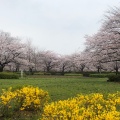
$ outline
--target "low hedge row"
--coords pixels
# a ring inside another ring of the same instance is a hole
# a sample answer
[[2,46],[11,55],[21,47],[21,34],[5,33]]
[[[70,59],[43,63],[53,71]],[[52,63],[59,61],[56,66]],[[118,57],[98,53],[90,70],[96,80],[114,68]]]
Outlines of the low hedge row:
[[112,75],[115,75],[115,73],[106,73],[108,72],[104,73],[99,74],[101,73],[94,73],[84,72],[83,75],[85,77],[90,77],[101,78],[105,78]]
[[106,78],[112,75],[116,75],[114,73],[111,73],[107,74],[90,74],[89,77],[102,78]]
[[8,72],[1,72],[0,75],[0,79],[19,79],[19,75],[14,73]]
[[77,73],[67,73],[63,75],[68,76],[84,76],[81,74],[77,74],[79,73],[75,74]]
[[[13,72],[16,74],[20,77],[21,77],[21,72]],[[24,77],[28,76],[24,73],[26,72],[23,72],[23,77]]]
[[84,73],[83,72],[83,77],[89,77],[90,75],[90,73],[86,73],[88,72]]
[[44,73],[42,72],[35,72],[34,75],[44,75]]
[[108,76],[108,80],[106,81],[111,82],[120,82],[120,74],[118,75],[112,75]]

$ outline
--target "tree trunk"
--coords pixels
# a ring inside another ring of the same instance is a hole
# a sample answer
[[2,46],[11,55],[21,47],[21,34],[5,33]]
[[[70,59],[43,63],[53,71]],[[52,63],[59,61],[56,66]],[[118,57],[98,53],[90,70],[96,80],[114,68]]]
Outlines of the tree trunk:
[[115,68],[116,72],[116,76],[118,73],[118,69],[117,60],[116,63]]
[[31,68],[29,68],[29,75],[33,75],[33,69]]
[[100,72],[100,67],[98,65],[97,70],[99,74]]
[[5,66],[4,65],[0,65],[0,72],[3,72],[3,70]]
[[64,75],[65,67],[64,65],[62,68],[62,73],[60,74]]
[[16,64],[16,68],[15,71],[18,72],[19,72],[19,69],[20,65],[18,64]]
[[102,69],[100,61],[99,64],[97,68],[98,69],[98,73],[101,74],[101,69]]
[[84,69],[84,67],[81,68],[81,73],[83,73]]
[[51,67],[47,66],[47,72],[50,72],[50,68]]
[[116,76],[118,73],[118,67],[116,70]]

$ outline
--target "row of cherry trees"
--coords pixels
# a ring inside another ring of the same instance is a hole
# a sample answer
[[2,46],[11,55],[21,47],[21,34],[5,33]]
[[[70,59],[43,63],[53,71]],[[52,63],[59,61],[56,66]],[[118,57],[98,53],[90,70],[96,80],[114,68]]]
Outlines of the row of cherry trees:
[[[20,39],[13,37],[8,33],[4,32],[0,32],[0,71],[2,72],[3,70],[18,71],[23,70],[28,71],[31,73],[34,71],[43,71],[48,72],[55,71],[60,72],[64,74],[64,72],[68,72],[70,71],[75,72],[92,71],[96,71],[98,67],[98,65],[94,60],[92,56],[91,51],[92,49],[89,51],[80,52],[69,55],[60,55],[51,51],[41,51],[34,47],[32,45],[30,41],[25,42],[27,43],[22,43],[20,40]],[[111,70],[109,69],[110,67],[112,71],[114,69],[111,64],[111,68],[109,65],[109,68],[105,66],[104,70]],[[89,46],[88,44],[87,48]]]
[[0,73],[4,70],[17,71],[23,70],[28,71],[31,73],[34,71],[43,71],[48,72],[55,71],[60,72],[62,73],[71,71],[74,72],[93,71],[97,71],[101,74],[101,71],[116,71],[116,73],[118,73],[120,66],[120,10],[119,8],[115,8],[111,10],[110,10],[106,16],[104,21],[101,27],[97,33],[91,36],[86,35],[88,36],[85,37],[86,41],[85,46],[86,44],[86,47],[84,51],[71,54],[72,55],[60,55],[54,52],[50,51],[41,51],[34,47],[32,45],[30,41],[25,42],[27,43],[22,43],[20,39],[16,37],[12,37],[9,33],[1,31],[0,34]]
[[120,67],[120,8],[117,8],[117,7],[109,11],[105,17],[105,19],[101,27],[97,33],[91,36],[86,36],[86,51],[90,53],[91,59],[96,65],[97,63],[98,70],[99,72],[107,66],[109,66],[107,67],[113,66],[116,73],[117,74]]
[[22,43],[20,39],[16,37],[12,37],[9,33],[1,31],[0,34],[0,72],[4,71],[2,70],[18,71],[23,70],[28,71],[32,73],[34,71],[43,71],[48,72],[55,71],[60,72],[64,74],[64,72],[73,71],[83,71],[87,64],[88,63],[86,60],[85,54],[81,53],[75,53],[71,55],[60,55],[51,51],[41,51],[34,47],[32,45],[30,41],[25,42],[27,43]]

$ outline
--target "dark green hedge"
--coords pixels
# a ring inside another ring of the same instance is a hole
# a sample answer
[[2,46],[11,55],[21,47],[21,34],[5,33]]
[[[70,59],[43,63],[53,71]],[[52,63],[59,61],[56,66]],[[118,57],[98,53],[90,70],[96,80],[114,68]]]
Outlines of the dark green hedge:
[[0,75],[0,79],[19,79],[19,75],[14,73],[8,72],[1,72]]
[[106,81],[111,82],[120,82],[120,74],[118,75],[112,75],[108,76],[108,80]]
[[66,73],[63,75],[68,76],[84,76],[82,74],[74,73]]
[[106,74],[108,73],[104,74],[90,74],[89,77],[102,78],[106,78],[112,75],[116,75],[113,73]]
[[45,72],[44,75],[51,75],[51,73]]
[[86,73],[88,72],[84,73],[83,72],[83,77],[89,77],[90,75],[90,73]]
[[34,75],[44,75],[44,73],[42,72],[35,72]]
[[[14,72],[14,74],[17,74],[20,78],[21,76],[21,72]],[[27,77],[28,76],[24,73],[26,72],[23,72],[23,77]]]

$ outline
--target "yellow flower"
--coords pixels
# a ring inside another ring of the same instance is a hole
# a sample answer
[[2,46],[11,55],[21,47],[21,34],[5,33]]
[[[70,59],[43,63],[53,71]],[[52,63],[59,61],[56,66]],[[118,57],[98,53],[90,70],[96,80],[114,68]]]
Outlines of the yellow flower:
[[13,91],[12,92],[12,87],[11,87],[7,90],[3,90],[3,92],[1,96],[0,95],[0,100],[3,105],[8,106],[8,104],[12,104],[12,101],[14,105],[15,104],[14,102],[16,102],[16,104],[20,104],[17,106],[20,106],[20,108],[18,109],[23,110],[38,110],[43,107],[45,103],[47,103],[49,96],[48,97],[48,92],[45,91],[37,87],[29,86],[25,86],[27,87],[24,87],[20,89]]
[[[120,105],[119,103],[120,93],[110,94],[106,97],[99,93],[94,93],[96,94],[82,95],[78,95],[77,97],[70,99],[62,101],[61,100],[57,102],[52,102],[52,103],[45,106],[44,108],[44,112],[42,116],[42,120],[55,120],[53,119],[60,120],[69,120],[67,119],[74,120],[108,120],[119,120],[120,116],[120,112],[118,111],[117,110],[116,106]],[[113,97],[114,95],[114,98],[111,99],[111,95]],[[62,118],[59,117],[61,116]]]

